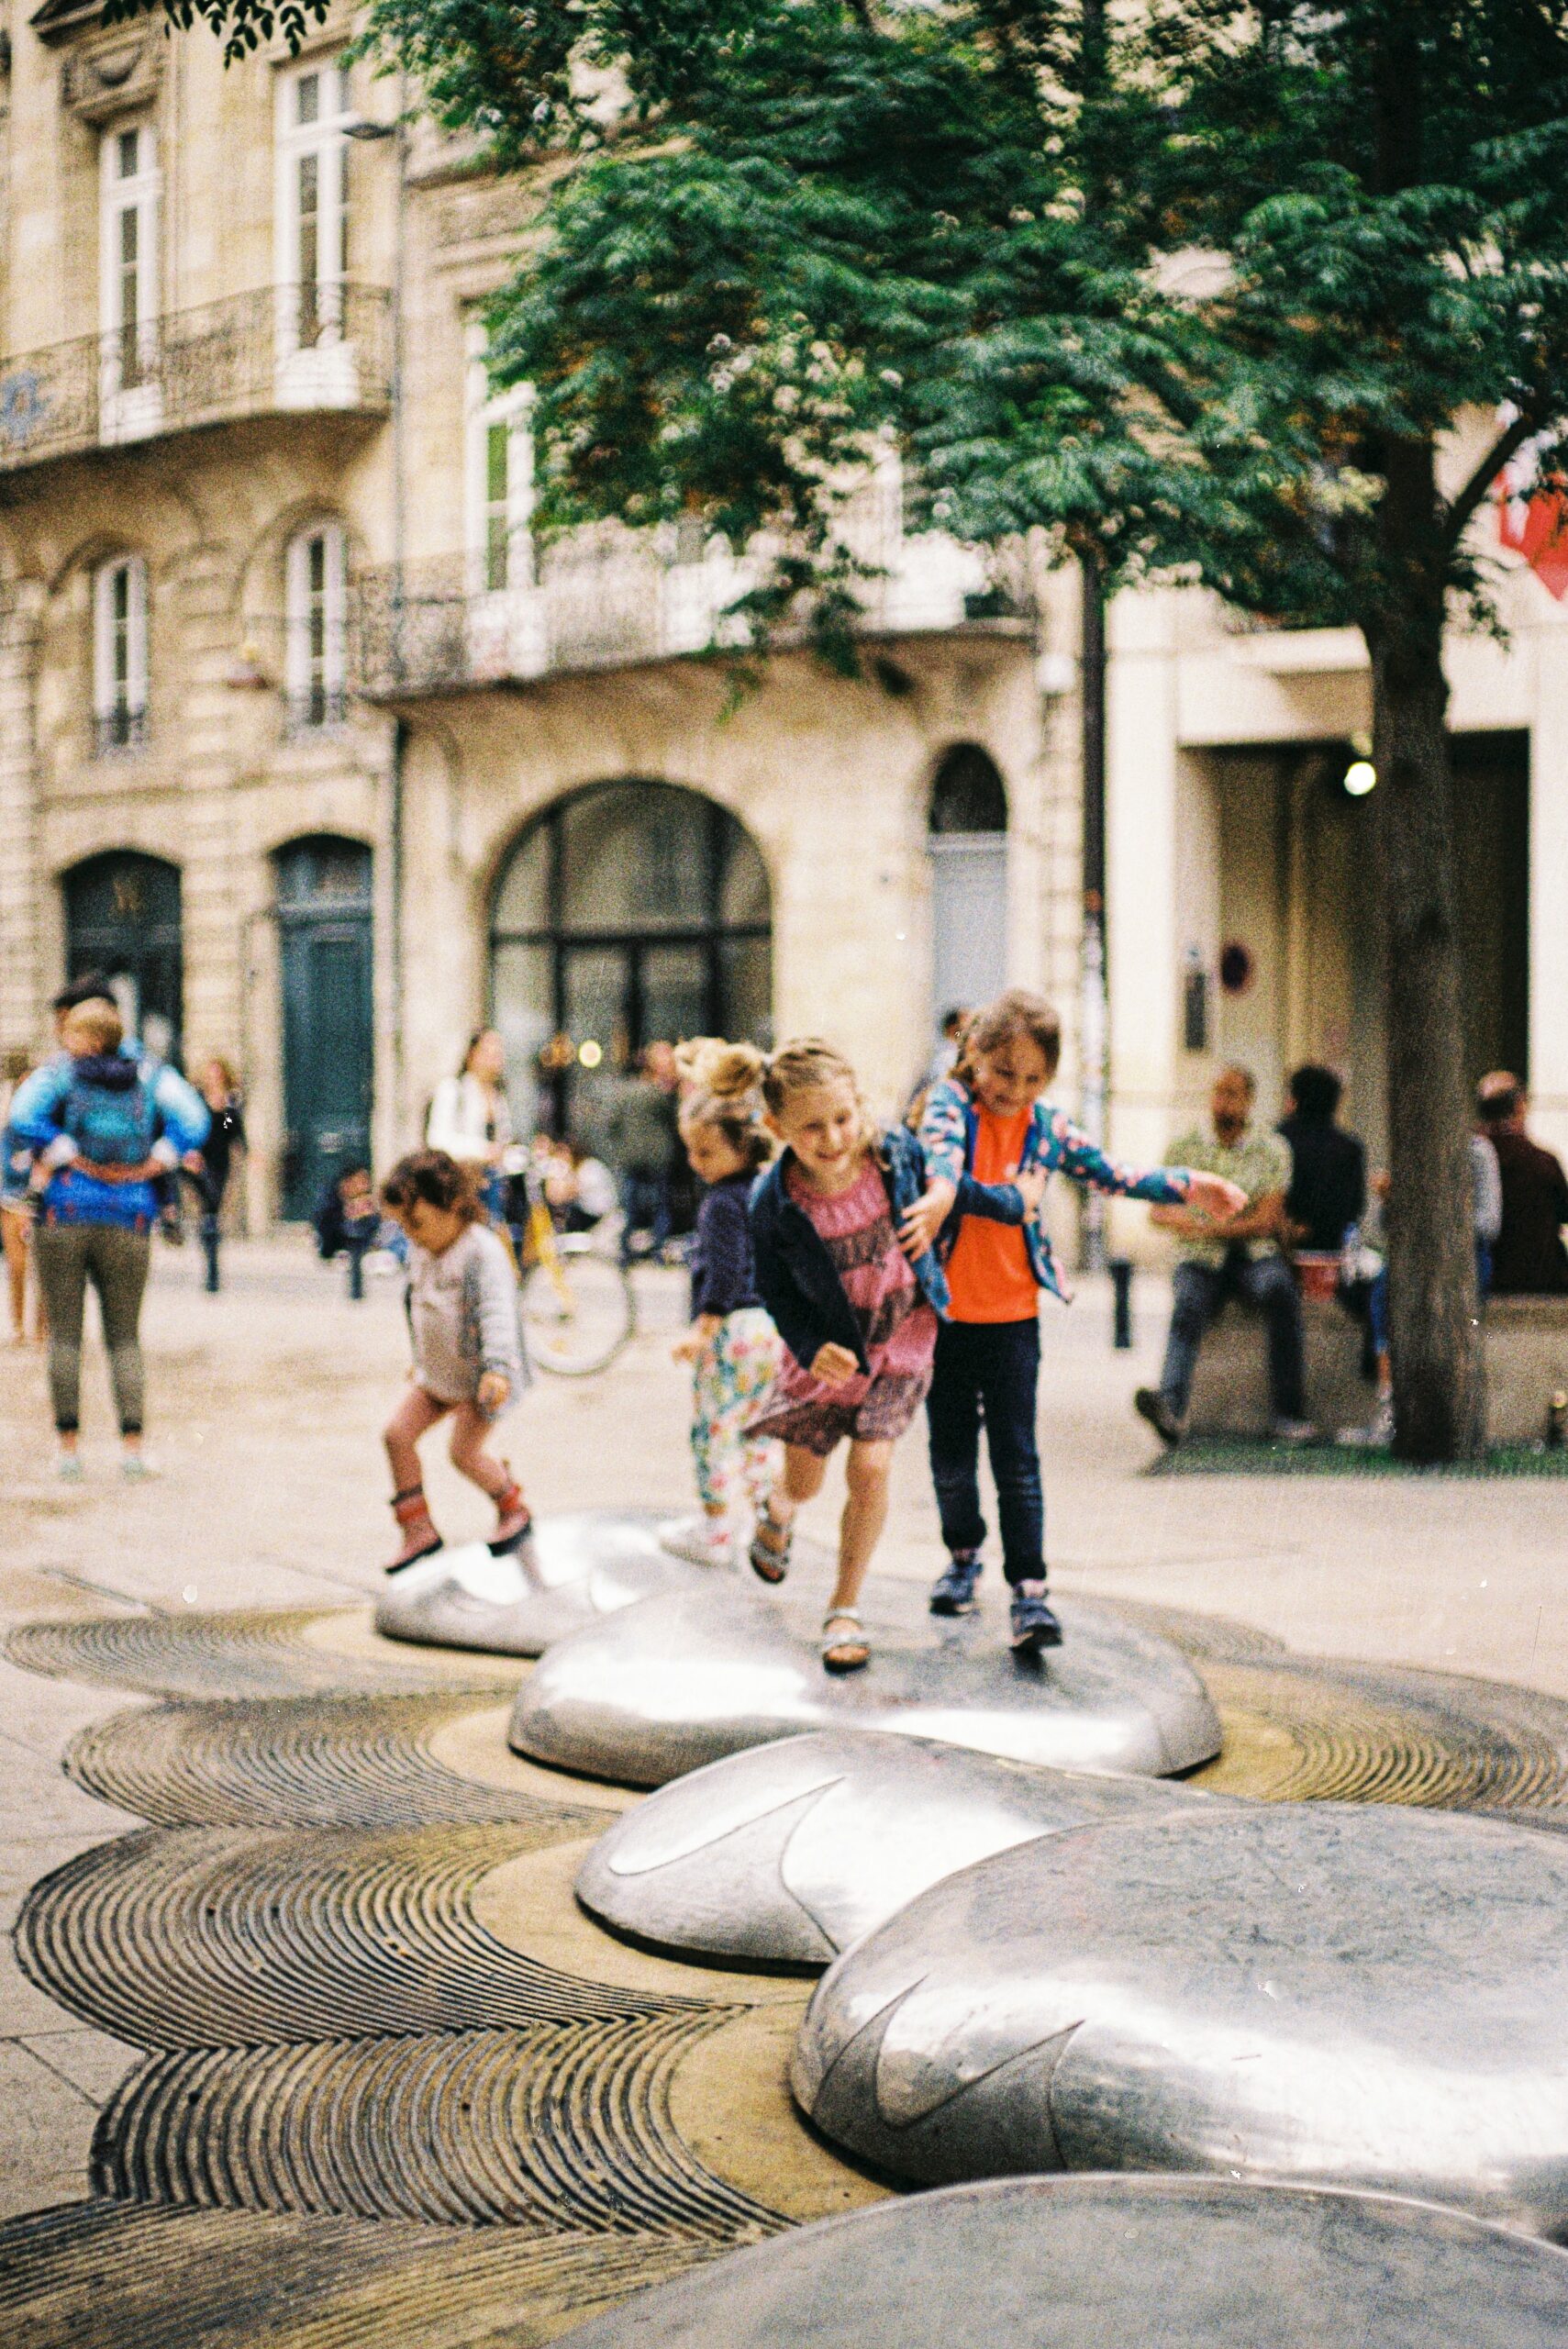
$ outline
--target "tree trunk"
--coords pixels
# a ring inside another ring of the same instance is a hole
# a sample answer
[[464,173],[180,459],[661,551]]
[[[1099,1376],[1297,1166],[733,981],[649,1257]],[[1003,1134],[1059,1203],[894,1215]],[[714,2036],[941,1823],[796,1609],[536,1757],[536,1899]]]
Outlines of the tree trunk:
[[1442,664],[1443,578],[1432,535],[1437,504],[1431,445],[1403,443],[1389,453],[1379,527],[1385,600],[1375,622],[1366,628],[1373,669],[1376,832],[1386,978],[1387,1075],[1391,1182],[1387,1224],[1396,1453],[1416,1462],[1440,1462],[1473,1457],[1485,1443],[1485,1407],[1469,1141],[1472,1120],[1462,1038],[1462,975],[1455,903],[1452,790]]

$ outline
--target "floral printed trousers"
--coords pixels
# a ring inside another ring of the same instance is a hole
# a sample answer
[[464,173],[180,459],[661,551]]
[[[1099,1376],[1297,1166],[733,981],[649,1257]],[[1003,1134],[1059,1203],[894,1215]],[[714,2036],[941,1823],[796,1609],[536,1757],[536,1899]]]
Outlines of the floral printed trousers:
[[695,1366],[692,1444],[699,1497],[707,1511],[733,1513],[742,1499],[760,1511],[772,1487],[778,1469],[778,1445],[746,1432],[772,1390],[781,1357],[781,1341],[769,1315],[761,1307],[742,1308],[725,1316],[715,1336]]

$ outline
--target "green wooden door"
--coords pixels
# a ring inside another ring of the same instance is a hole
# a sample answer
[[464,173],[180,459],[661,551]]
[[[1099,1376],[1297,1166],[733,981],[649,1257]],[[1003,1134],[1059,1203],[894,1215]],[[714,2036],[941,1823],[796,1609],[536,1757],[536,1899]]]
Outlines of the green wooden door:
[[287,1219],[311,1216],[329,1181],[351,1165],[369,1164],[373,1078],[373,958],[370,852],[354,842],[320,841],[293,844],[278,859],[283,1009],[284,1141],[282,1169],[282,1209]]

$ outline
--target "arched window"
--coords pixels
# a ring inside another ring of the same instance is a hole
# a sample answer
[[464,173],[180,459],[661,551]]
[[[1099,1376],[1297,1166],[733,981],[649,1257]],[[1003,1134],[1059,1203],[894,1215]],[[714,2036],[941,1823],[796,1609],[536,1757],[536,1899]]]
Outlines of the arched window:
[[933,780],[928,818],[932,885],[932,1023],[937,1030],[951,1010],[975,1008],[1003,990],[1007,974],[1007,798],[1002,777],[988,753],[974,744],[960,743],[945,751]]
[[716,801],[661,782],[621,781],[591,787],[556,804],[527,828],[501,872],[494,904],[491,947],[491,1016],[506,1041],[513,1116],[525,1117],[539,1105],[528,1099],[528,1082],[542,1083],[553,1118],[579,1125],[647,1043],[707,1032],[767,1041],[772,1022],[771,894],[761,852],[742,825]]
[[130,851],[114,851],[86,860],[63,875],[67,978],[103,974],[118,1004],[128,1031],[158,1056],[179,1060],[183,989],[181,876],[178,867],[161,859]]
[[286,690],[291,730],[309,730],[341,724],[346,712],[346,543],[341,525],[328,521],[317,524],[293,538],[285,555]]
[[149,677],[147,567],[141,555],[121,555],[99,565],[93,575],[93,667],[95,754],[102,756],[142,746],[147,737]]

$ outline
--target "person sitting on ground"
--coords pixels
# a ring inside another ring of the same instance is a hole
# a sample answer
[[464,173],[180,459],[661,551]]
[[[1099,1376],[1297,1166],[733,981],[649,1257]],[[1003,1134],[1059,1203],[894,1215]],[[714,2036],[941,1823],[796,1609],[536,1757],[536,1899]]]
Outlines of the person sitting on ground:
[[1256,1085],[1249,1070],[1234,1065],[1220,1070],[1211,1091],[1209,1128],[1192,1130],[1171,1142],[1167,1162],[1224,1176],[1246,1193],[1247,1205],[1240,1213],[1221,1221],[1186,1205],[1152,1208],[1151,1221],[1172,1232],[1178,1244],[1172,1324],[1159,1387],[1138,1389],[1134,1405],[1169,1446],[1181,1440],[1195,1364],[1206,1330],[1233,1295],[1258,1306],[1267,1319],[1272,1434],[1279,1442],[1308,1442],[1316,1432],[1304,1416],[1304,1339],[1300,1301],[1293,1273],[1281,1250],[1291,1168],[1288,1144],[1277,1134],[1256,1132],[1251,1123]]
[[543,1189],[557,1228],[569,1235],[595,1230],[606,1216],[616,1213],[618,1202],[614,1174],[604,1162],[592,1154],[577,1137],[550,1143],[544,1161]]
[[1482,1131],[1496,1150],[1501,1181],[1502,1201],[1501,1219],[1492,1252],[1492,1293],[1498,1295],[1559,1295],[1568,1293],[1568,1254],[1563,1242],[1563,1226],[1568,1223],[1568,1179],[1556,1155],[1530,1139],[1526,1130],[1528,1102],[1522,1081],[1509,1071],[1497,1070],[1481,1078],[1476,1101]]
[[1343,1087],[1338,1075],[1328,1067],[1306,1063],[1288,1078],[1289,1110],[1277,1128],[1291,1151],[1292,1173],[1285,1200],[1285,1236],[1293,1247],[1325,1255],[1339,1255],[1344,1248],[1348,1231],[1361,1224],[1366,1209],[1366,1161],[1362,1142],[1336,1121]]

